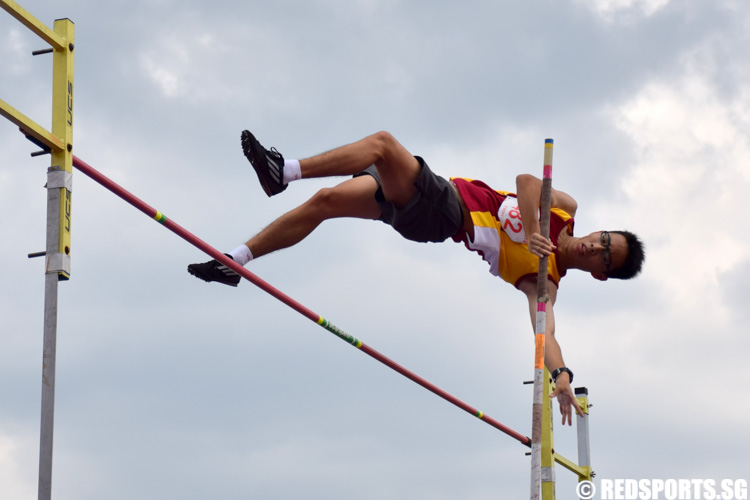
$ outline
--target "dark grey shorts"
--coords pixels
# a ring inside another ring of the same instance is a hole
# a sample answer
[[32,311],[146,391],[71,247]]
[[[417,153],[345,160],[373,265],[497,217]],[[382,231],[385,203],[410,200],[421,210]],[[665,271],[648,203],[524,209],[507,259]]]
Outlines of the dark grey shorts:
[[381,210],[381,216],[380,220],[390,225],[406,239],[419,242],[441,242],[457,233],[463,225],[463,214],[456,194],[450,183],[445,179],[433,173],[421,157],[416,156],[421,168],[420,174],[414,184],[418,191],[405,207],[398,209],[390,202],[385,200],[379,175],[374,165],[355,175],[371,175],[379,183],[375,198]]

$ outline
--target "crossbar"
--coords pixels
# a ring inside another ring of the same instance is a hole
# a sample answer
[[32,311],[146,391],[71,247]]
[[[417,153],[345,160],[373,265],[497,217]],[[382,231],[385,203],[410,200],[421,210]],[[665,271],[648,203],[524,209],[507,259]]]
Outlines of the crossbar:
[[65,147],[64,143],[59,138],[0,98],[0,115],[6,118],[13,123],[19,126],[19,130],[25,135],[33,140],[33,142],[41,147],[63,151]]
[[159,222],[171,231],[220,262],[230,268],[261,289],[304,316],[378,361],[459,408],[469,413],[527,446],[531,445],[531,439],[508,427],[405,368],[334,325],[327,320],[266,282],[191,233],[175,222],[169,219],[160,212],[144,202],[95,169],[75,156],[73,156],[73,166],[80,171],[143,213]]
[[62,50],[65,46],[65,40],[20,6],[19,4],[12,0],[0,0],[0,7],[6,11],[56,50]]

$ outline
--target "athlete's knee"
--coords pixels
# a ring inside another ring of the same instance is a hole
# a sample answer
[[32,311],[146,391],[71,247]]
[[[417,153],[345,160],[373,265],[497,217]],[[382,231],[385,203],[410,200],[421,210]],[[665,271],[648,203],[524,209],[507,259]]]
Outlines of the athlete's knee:
[[399,146],[398,142],[392,134],[386,131],[380,131],[370,136],[370,137],[379,158],[385,158],[393,148]]
[[314,210],[318,214],[323,218],[334,216],[342,210],[343,202],[342,197],[336,187],[332,188],[324,188],[315,193],[308,203]]

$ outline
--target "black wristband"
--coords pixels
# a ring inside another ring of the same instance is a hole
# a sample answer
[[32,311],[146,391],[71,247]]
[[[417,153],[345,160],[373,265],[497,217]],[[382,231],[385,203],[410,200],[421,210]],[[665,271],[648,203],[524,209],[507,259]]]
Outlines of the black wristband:
[[551,376],[554,382],[561,373],[566,372],[569,374],[570,383],[572,384],[573,380],[573,373],[569,368],[565,367],[561,367],[561,368],[556,369],[552,372]]

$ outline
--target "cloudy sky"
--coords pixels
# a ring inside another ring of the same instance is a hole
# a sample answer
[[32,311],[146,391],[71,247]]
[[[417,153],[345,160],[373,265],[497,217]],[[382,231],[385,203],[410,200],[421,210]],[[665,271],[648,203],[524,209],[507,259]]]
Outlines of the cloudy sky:
[[[279,196],[267,199],[240,150],[239,135],[245,127],[289,158],[308,156],[386,129],[443,175],[480,178],[499,189],[512,189],[516,173],[541,174],[544,138],[555,138],[554,185],[578,199],[577,234],[606,228],[636,231],[647,243],[648,260],[642,276],[633,282],[600,283],[581,273],[571,273],[562,283],[556,309],[558,337],[577,385],[589,387],[591,402],[591,455],[597,478],[746,478],[750,469],[747,377],[750,259],[748,218],[742,212],[750,185],[750,6],[743,0],[565,0],[430,2],[388,0],[232,1],[36,0],[21,4],[46,25],[66,16],[75,22],[75,153],[83,159],[209,243],[226,252],[337,178],[299,182]],[[365,356],[245,281],[238,289],[200,282],[185,272],[187,263],[206,261],[205,255],[79,173],[74,174],[72,279],[60,285],[53,497],[60,499],[456,499],[524,498],[528,493],[529,461],[526,448]],[[253,262],[248,269],[381,352],[523,434],[530,434],[531,392],[533,341],[524,296],[488,273],[485,263],[458,244],[411,244],[378,222],[338,220],[326,223],[300,246]],[[0,499],[35,499],[38,465],[44,263],[25,254],[44,249],[47,157],[29,158],[35,148],[4,119],[0,124],[0,207],[4,226],[0,260]],[[50,127],[51,57],[30,55],[46,44],[0,11],[0,97],[44,126]],[[556,426],[557,450],[575,460],[575,430]],[[572,474],[558,467],[558,497],[574,499]]]

